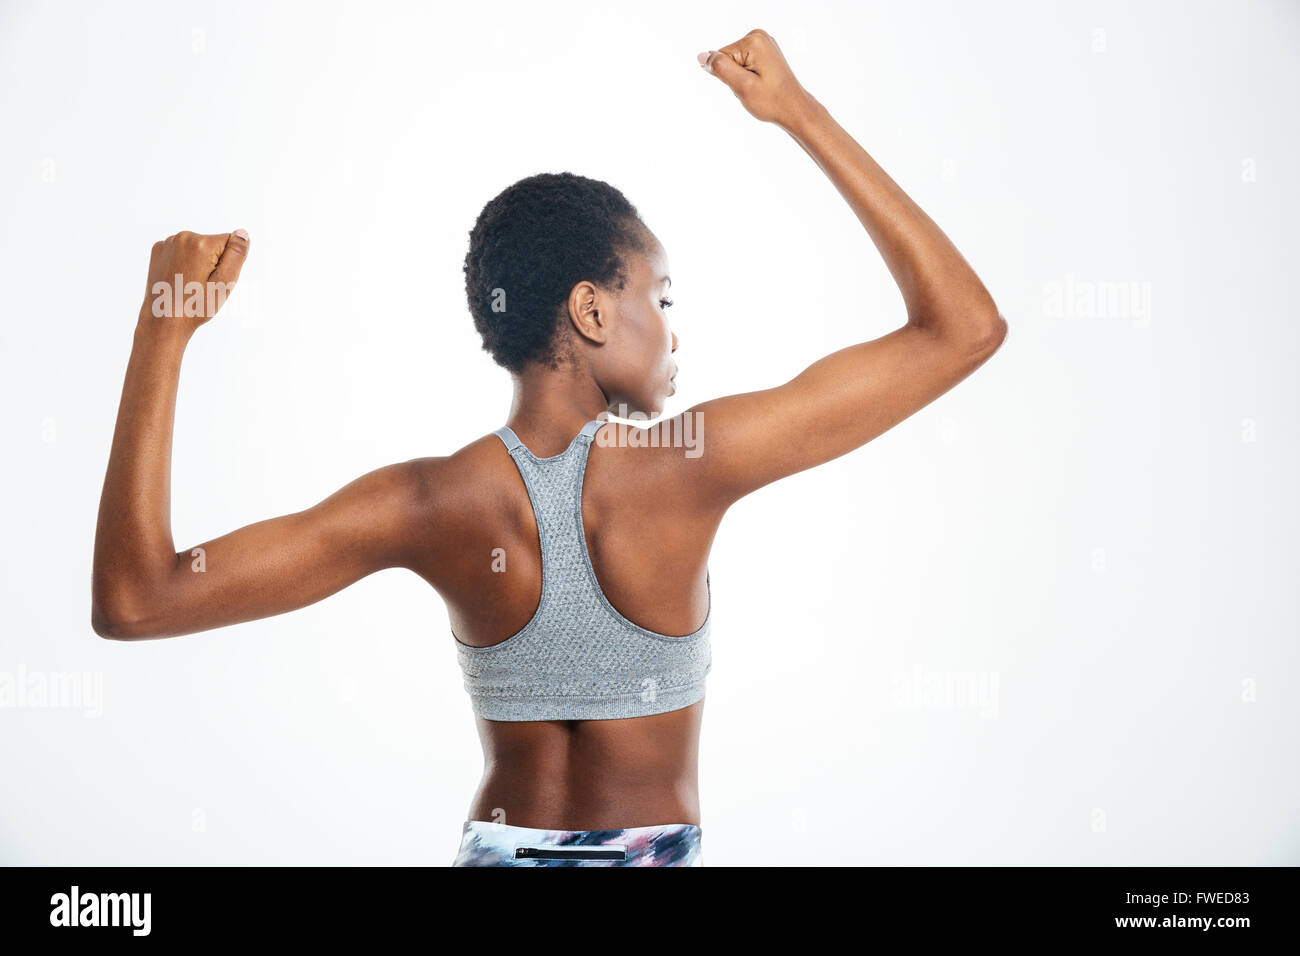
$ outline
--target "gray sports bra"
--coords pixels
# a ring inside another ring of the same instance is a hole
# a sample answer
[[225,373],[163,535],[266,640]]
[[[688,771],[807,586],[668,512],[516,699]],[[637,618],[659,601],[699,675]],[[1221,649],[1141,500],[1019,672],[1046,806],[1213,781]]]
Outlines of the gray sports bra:
[[631,622],[616,611],[599,586],[586,545],[581,512],[583,478],[593,436],[603,422],[598,420],[587,423],[562,454],[548,458],[535,457],[508,426],[496,430],[523,478],[536,519],[541,548],[542,582],[540,601],[532,619],[517,633],[498,644],[481,648],[469,646],[453,638],[475,715],[497,721],[578,720],[638,717],[671,711],[693,704],[705,695],[705,678],[711,667],[709,632],[711,603],[703,625],[689,636],[672,636],[656,633]]

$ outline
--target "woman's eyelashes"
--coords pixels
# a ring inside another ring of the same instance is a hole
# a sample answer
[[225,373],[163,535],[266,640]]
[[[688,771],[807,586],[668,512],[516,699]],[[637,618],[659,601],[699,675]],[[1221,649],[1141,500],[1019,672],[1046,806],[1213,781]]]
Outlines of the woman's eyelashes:
[[665,298],[661,298],[659,302],[661,309],[667,309],[673,305],[673,300]]

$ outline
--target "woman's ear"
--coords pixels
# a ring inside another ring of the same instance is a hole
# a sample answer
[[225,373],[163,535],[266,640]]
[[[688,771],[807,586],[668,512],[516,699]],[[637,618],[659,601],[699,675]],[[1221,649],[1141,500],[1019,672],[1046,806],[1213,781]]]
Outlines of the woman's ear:
[[568,309],[571,323],[575,329],[584,339],[599,344],[606,343],[609,329],[607,315],[602,313],[597,303],[599,297],[597,288],[589,282],[583,281],[574,286],[568,301]]

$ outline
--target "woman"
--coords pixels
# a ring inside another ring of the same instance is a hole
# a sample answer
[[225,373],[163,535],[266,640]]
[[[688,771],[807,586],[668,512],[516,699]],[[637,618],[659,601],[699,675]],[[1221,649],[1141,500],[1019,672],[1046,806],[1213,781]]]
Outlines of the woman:
[[[657,417],[674,389],[676,340],[666,317],[670,279],[664,250],[620,192],[603,183],[568,174],[534,176],[510,187],[486,206],[473,229],[465,269],[470,308],[487,350],[513,374],[514,394],[508,425],[445,457],[411,460],[366,474],[311,509],[244,527],[193,550],[176,551],[169,527],[170,450],[179,365],[192,333],[215,312],[249,252],[248,234],[174,236],[153,247],[148,294],[136,330],[101,502],[95,548],[92,622],[97,634],[120,641],[176,636],[279,614],[317,602],[381,568],[403,567],[420,574],[444,598],[481,736],[486,770],[464,826],[459,865],[692,865],[701,862],[696,753],[709,655],[709,549],[720,521],[735,501],[766,484],[849,453],[931,402],[983,364],[1003,341],[1007,326],[980,280],[943,234],[795,78],[774,39],[759,30],[699,60],[756,118],[783,128],[824,171],[861,221],[902,291],[908,320],[891,333],[828,355],[782,386],[705,402],[666,422],[651,442],[606,417]],[[210,294],[180,301],[174,275]]]

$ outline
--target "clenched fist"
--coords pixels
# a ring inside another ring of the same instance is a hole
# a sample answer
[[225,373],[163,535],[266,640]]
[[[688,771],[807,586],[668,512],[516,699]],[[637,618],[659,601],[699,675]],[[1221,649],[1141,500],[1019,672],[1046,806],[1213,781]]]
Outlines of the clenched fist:
[[728,86],[749,113],[758,119],[788,129],[813,100],[796,78],[775,40],[763,30],[755,29],[737,41],[718,50],[699,54],[698,59],[701,66]]
[[240,229],[228,234],[205,235],[184,231],[156,243],[152,247],[146,296],[140,315],[140,324],[191,332],[216,314],[235,285],[249,250],[249,235]]

